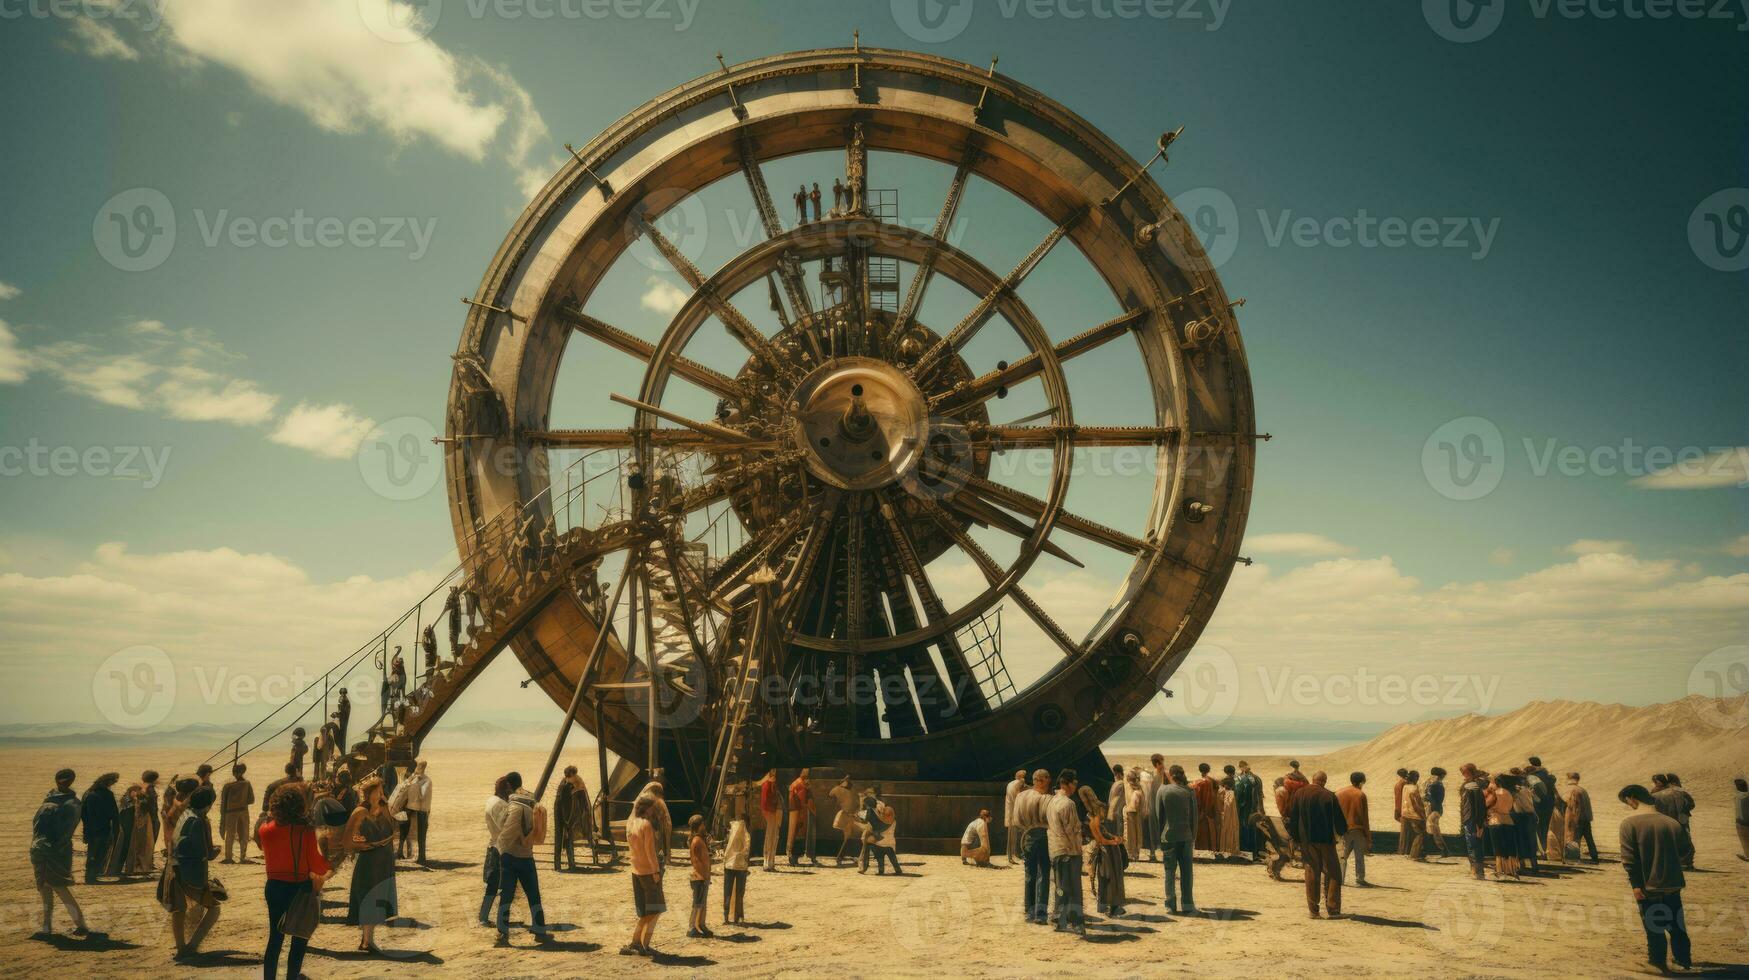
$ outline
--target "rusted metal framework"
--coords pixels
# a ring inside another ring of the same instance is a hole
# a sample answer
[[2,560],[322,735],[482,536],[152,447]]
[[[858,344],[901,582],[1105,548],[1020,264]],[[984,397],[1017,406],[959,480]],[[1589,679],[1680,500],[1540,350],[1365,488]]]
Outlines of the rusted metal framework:
[[[580,148],[518,217],[469,302],[450,398],[447,479],[458,542],[508,507],[550,523],[547,456],[556,449],[625,451],[631,511],[593,534],[588,569],[629,554],[634,605],[628,625],[601,635],[614,610],[594,577],[530,614],[507,641],[537,684],[621,757],[697,767],[696,785],[718,780],[737,754],[813,764],[909,765],[921,777],[968,780],[1086,757],[1155,695],[1207,623],[1235,561],[1248,507],[1256,435],[1248,369],[1230,302],[1192,230],[1141,164],[1065,107],[999,73],[935,56],[858,47],[792,53],[724,67],[653,99]],[[1065,537],[1127,555],[1133,564],[1108,609],[1086,636],[1070,636],[1021,581],[1041,553],[1069,557]],[[609,267],[635,240],[646,240],[692,290],[659,339],[650,343],[585,311]],[[1156,473],[1144,533],[1126,533],[1064,508],[1077,448],[1147,446]],[[636,410],[628,429],[567,429],[551,412],[562,354],[571,343],[602,344],[644,361],[643,378],[618,399]],[[661,228],[663,215],[709,185],[738,176],[748,184],[766,237],[707,274]],[[994,270],[945,240],[970,176],[990,182],[1046,217],[1052,230],[1012,270]],[[1049,251],[1068,246],[1083,253],[1123,312],[1054,343],[1017,290]],[[1109,343],[1132,348],[1149,378],[1153,413],[1126,426],[1078,425],[1063,363]],[[867,206],[871,151],[912,154],[956,168],[930,232],[883,221]],[[772,200],[761,165],[792,154],[843,151],[846,201],[822,220],[787,223]],[[1023,690],[1004,689],[990,650],[967,650],[998,606],[1030,619],[1061,649],[1061,662]],[[697,510],[726,505],[745,532],[736,548],[689,559],[684,524]],[[990,477],[990,457],[1003,451],[1049,454],[1051,472],[1043,494],[1024,493]],[[930,581],[930,563],[951,552],[976,565],[986,588],[952,607]],[[918,320],[931,282],[950,280],[980,299],[958,323],[929,325]],[[1049,408],[1023,424],[992,424],[989,400],[1037,378]],[[967,343],[998,321],[1013,331],[1028,353],[989,367],[967,362]],[[746,349],[743,364],[712,366],[688,346],[713,321]],[[866,272],[874,260],[910,269],[895,311],[870,303]],[[676,384],[716,396],[715,418],[694,419],[665,401]],[[1019,545],[1013,561],[997,561],[969,533],[974,526],[1010,533]],[[833,304],[815,310],[803,270],[831,266]],[[766,334],[736,304],[755,294],[776,313],[779,329]],[[667,671],[691,709],[662,709],[654,677]],[[628,695],[637,673],[634,632],[645,632],[647,698]],[[805,704],[791,693],[802,678],[826,694]],[[701,461],[695,480],[676,479],[677,459]],[[472,573],[483,580],[497,574],[488,555]]]

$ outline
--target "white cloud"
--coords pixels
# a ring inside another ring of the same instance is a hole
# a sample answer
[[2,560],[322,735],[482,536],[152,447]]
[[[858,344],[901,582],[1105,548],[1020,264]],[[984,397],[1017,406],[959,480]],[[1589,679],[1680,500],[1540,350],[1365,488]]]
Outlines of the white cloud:
[[193,421],[220,421],[242,426],[260,425],[271,418],[279,399],[248,380],[229,376],[222,368],[239,358],[207,334],[193,329],[173,330],[158,320],[136,320],[121,327],[114,336],[55,341],[24,354],[23,367],[58,379],[66,389],[108,405],[140,411],[152,411],[170,418]]
[[640,299],[640,305],[644,308],[669,316],[677,314],[689,297],[689,294],[664,277],[652,275],[648,278],[645,290]]
[[1647,489],[1674,490],[1712,489],[1730,487],[1749,488],[1749,445],[1730,448],[1718,449],[1695,458],[1680,461],[1669,467],[1631,480],[1632,485]]
[[523,190],[556,168],[556,158],[531,162],[534,151],[551,136],[529,93],[504,69],[467,55],[450,52],[425,35],[420,6],[399,0],[308,0],[296,3],[261,3],[256,0],[181,0],[159,6],[163,24],[156,33],[124,18],[76,21],[75,27],[89,54],[122,57],[121,50],[135,51],[114,29],[119,25],[133,32],[136,45],[148,48],[179,70],[193,71],[210,64],[236,71],[262,97],[297,111],[320,129],[349,134],[376,129],[401,145],[425,138],[474,162],[496,157],[509,167]]
[[302,449],[327,458],[349,458],[376,423],[344,404],[316,404],[302,401],[280,416],[281,396],[231,372],[229,365],[242,359],[204,332],[189,328],[172,328],[158,320],[138,319],[105,334],[55,341],[26,350],[4,322],[0,320],[0,383],[20,383],[34,373],[57,381],[68,391],[114,407],[147,412],[182,421],[221,422],[244,427],[275,425],[267,437],[274,443]]
[[1578,539],[1565,547],[1566,553],[1578,556],[1605,554],[1630,554],[1633,548],[1628,541],[1617,539]]
[[13,299],[21,295],[22,291],[19,287],[6,282],[0,281],[0,301],[5,301]]
[[16,336],[4,320],[0,320],[0,384],[14,384],[21,383],[29,376],[29,362],[25,351],[20,347]]
[[1282,532],[1247,536],[1244,543],[1247,550],[1254,553],[1305,556],[1330,556],[1353,553],[1353,549],[1320,534],[1301,532]]
[[375,422],[357,414],[349,406],[342,404],[315,405],[300,402],[286,416],[269,438],[273,442],[302,449],[330,458],[348,458],[355,454],[360,443],[375,427]]
[[1726,543],[1723,549],[1725,553],[1734,557],[1749,557],[1749,534],[1744,534],[1731,541]]
[[111,22],[86,18],[74,18],[70,24],[77,45],[84,53],[96,58],[112,58],[125,61],[136,61],[141,56],[136,49],[121,37]]
[[1491,563],[1501,566],[1509,566],[1516,561],[1516,553],[1514,549],[1504,546],[1500,546],[1493,549],[1490,553],[1489,559]]
[[[177,712],[167,724],[253,720],[270,709],[255,700],[232,702],[226,677],[314,679],[419,599],[450,567],[443,561],[388,579],[357,576],[319,582],[296,564],[274,554],[240,552],[230,547],[140,554],[117,542],[99,546],[86,560],[52,573],[0,572],[0,616],[8,625],[7,684],[0,698],[6,717],[99,722],[89,692],[97,666],[113,652],[142,643],[162,649],[177,667]],[[375,668],[366,657],[355,690],[374,691]],[[437,611],[435,602],[425,613],[428,623]],[[217,701],[204,700],[205,690],[217,694]],[[411,644],[411,635],[391,642]]]

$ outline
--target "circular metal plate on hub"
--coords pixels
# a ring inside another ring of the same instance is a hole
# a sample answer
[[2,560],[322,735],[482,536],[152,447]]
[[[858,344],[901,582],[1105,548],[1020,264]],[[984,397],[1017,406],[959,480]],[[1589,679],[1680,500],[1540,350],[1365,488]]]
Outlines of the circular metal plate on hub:
[[809,470],[823,481],[846,490],[871,489],[893,483],[905,476],[914,467],[928,436],[929,425],[926,401],[914,383],[892,364],[869,357],[852,356],[836,358],[820,366],[799,386],[791,403],[797,444],[806,451]]

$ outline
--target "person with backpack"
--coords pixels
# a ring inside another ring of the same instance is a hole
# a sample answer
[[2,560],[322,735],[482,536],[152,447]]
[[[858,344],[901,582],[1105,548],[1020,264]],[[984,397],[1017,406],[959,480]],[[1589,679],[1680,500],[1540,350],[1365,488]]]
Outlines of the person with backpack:
[[530,930],[537,943],[545,944],[553,938],[546,925],[533,846],[546,841],[546,811],[536,803],[533,793],[519,786],[509,797],[496,840],[499,865],[499,898],[496,921],[497,935],[496,946],[509,947],[509,916],[519,885],[526,894],[530,916]]
[[72,836],[80,821],[80,807],[72,786],[76,773],[71,769],[61,769],[55,775],[55,787],[45,797],[33,819],[29,852],[36,888],[41,900],[41,929],[32,938],[46,938],[53,934],[52,917],[54,902],[57,897],[66,908],[74,927],[69,934],[81,938],[91,937],[80,906],[71,893],[72,877]]

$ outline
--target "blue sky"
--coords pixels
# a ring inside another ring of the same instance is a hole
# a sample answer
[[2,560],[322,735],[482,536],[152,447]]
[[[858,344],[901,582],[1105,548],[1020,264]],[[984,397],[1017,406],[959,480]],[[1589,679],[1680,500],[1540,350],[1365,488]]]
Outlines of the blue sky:
[[[185,0],[181,12],[124,4],[125,17],[21,17],[0,28],[1,111],[0,447],[147,447],[166,460],[161,479],[23,472],[0,479],[0,598],[18,678],[0,704],[22,719],[92,713],[43,696],[131,643],[163,647],[177,663],[328,664],[405,604],[452,547],[442,487],[408,502],[375,493],[353,456],[366,432],[397,419],[440,420],[462,307],[514,216],[563,155],[651,96],[729,61],[850,41],[988,63],[1065,103],[1143,159],[1163,129],[1186,127],[1157,181],[1180,199],[1211,205],[1253,372],[1260,426],[1276,436],[1260,450],[1249,553],[1208,639],[1234,665],[1246,714],[1340,715],[1353,705],[1280,705],[1262,671],[1481,670],[1502,681],[1486,708],[1557,696],[1647,702],[1691,694],[1698,661],[1746,640],[1749,452],[1749,281],[1736,258],[1749,215],[1749,20],[1568,17],[1514,4],[1488,37],[1455,42],[1437,4],[984,2],[630,3],[601,18],[595,5],[448,1],[424,7],[428,27],[388,42],[355,23],[394,12],[380,0],[288,4],[267,24],[231,0]],[[161,192],[178,222],[173,252],[149,271],[125,272],[102,254],[107,201],[135,187]],[[973,188],[960,243],[1002,270],[1038,239],[1043,222]],[[1024,295],[1059,337],[1108,316],[1072,254],[1056,255]],[[402,244],[275,248],[237,243],[237,227],[298,214],[355,222]],[[665,318],[648,270],[627,267],[599,303],[652,336]],[[946,177],[936,169],[882,161],[913,221],[933,214]],[[1039,587],[1066,604],[1103,602],[1116,570],[1062,568]],[[1346,246],[1363,217],[1439,229],[1426,246]],[[1080,418],[1122,413],[1129,384],[1118,357],[1079,369],[1114,393],[1076,402]],[[1440,479],[1448,440],[1467,471],[1480,445],[1499,486],[1475,500]],[[1700,459],[1682,473],[1615,459],[1636,445]],[[566,362],[579,392],[631,364]],[[236,622],[205,622],[198,597],[217,586]],[[772,172],[777,189],[825,164],[798,160]],[[512,666],[501,665],[496,705],[517,705]],[[731,235],[713,235],[710,258],[726,259]],[[351,67],[321,77],[324,57]]]

